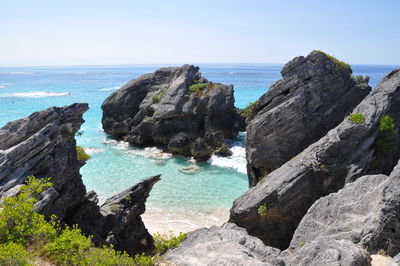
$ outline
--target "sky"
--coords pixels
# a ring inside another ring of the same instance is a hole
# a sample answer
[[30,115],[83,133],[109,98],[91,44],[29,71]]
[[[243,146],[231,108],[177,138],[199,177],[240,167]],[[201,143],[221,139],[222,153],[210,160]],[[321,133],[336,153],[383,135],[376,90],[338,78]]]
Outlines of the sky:
[[350,64],[375,64],[400,65],[400,0],[394,0],[291,0],[196,0],[56,0],[0,0],[0,66],[47,66],[128,64],[225,63],[284,63],[299,55],[306,55],[314,49],[323,50]]

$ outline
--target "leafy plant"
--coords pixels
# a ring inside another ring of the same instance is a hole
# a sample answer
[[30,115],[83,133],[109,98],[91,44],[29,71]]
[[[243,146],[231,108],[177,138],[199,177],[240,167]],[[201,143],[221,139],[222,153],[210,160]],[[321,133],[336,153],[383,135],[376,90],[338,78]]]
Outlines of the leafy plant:
[[50,258],[55,260],[58,264],[77,265],[83,258],[85,253],[90,249],[92,244],[90,238],[84,236],[81,231],[77,226],[71,228],[67,227],[51,242],[44,247],[44,253]]
[[257,211],[260,216],[262,217],[266,216],[267,212],[267,208],[265,204],[264,205],[260,205]]
[[158,234],[153,235],[154,240],[154,244],[157,250],[160,255],[164,254],[169,249],[177,247],[180,243],[186,239],[187,234],[180,232],[178,236],[172,236],[172,237],[165,234]]
[[353,114],[349,116],[349,120],[354,124],[359,124],[363,122],[364,122],[365,118],[363,114],[359,113],[354,113],[356,114]]
[[22,245],[12,242],[4,244],[0,244],[0,264],[3,265],[18,265],[22,266],[29,265],[33,265],[29,262],[32,260],[33,257],[27,250],[26,251]]
[[81,146],[76,146],[77,158],[80,162],[81,161],[85,162],[91,158],[92,157],[85,152],[84,148],[80,147]]
[[0,213],[0,242],[5,243],[14,242],[14,243],[23,245],[36,239],[43,239],[50,240],[55,237],[56,231],[53,224],[46,221],[43,216],[34,211],[33,210],[34,205],[37,201],[37,196],[51,185],[48,181],[48,179],[36,179],[32,177],[28,177],[26,185],[22,187],[19,195],[15,197],[5,198],[1,205],[2,209]]
[[240,115],[244,117],[247,117],[251,115],[255,106],[256,106],[257,102],[250,102],[248,106],[243,109]]
[[394,151],[396,146],[396,140],[395,136],[396,134],[396,130],[394,120],[390,116],[386,115],[387,116],[383,116],[380,120],[379,127],[379,131],[377,139],[375,143],[375,147],[377,150],[377,152],[382,152],[386,153]]

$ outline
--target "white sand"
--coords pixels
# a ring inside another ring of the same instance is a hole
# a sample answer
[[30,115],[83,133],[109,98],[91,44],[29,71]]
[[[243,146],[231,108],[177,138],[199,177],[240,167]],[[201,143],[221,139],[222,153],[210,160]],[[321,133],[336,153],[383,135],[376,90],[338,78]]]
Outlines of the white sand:
[[148,209],[142,216],[145,225],[151,234],[158,233],[162,234],[166,234],[179,235],[180,232],[185,233],[193,231],[199,228],[206,227],[210,227],[214,225],[221,225],[227,221],[229,217],[229,209],[216,209],[212,211],[205,212],[185,211],[187,212],[179,211],[166,211],[162,210]]

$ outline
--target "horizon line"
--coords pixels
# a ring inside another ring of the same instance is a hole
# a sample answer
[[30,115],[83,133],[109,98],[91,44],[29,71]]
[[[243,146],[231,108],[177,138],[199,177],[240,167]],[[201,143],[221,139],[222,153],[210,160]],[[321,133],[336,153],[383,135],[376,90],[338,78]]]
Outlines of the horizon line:
[[[183,63],[179,62],[177,63],[136,63],[130,64],[132,63],[112,64],[81,64],[83,65],[75,64],[69,64],[61,65],[63,64],[47,65],[3,65],[5,66],[0,65],[0,68],[17,68],[30,67],[34,68],[45,67],[86,67],[119,66],[167,66],[186,65],[184,64],[193,65],[250,65],[267,65],[271,66],[272,65],[281,66],[287,63],[270,63],[264,62],[260,63],[252,62],[223,62],[215,63],[217,62],[211,63]],[[361,63],[351,64],[350,62],[350,66],[381,66],[400,67],[400,64],[359,64]]]

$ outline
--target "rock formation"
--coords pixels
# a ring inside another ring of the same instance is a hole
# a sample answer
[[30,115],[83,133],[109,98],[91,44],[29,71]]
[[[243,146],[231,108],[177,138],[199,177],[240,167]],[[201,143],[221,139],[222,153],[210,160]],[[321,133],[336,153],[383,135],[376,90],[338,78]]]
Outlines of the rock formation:
[[145,210],[144,204],[154,183],[159,180],[159,175],[144,180],[127,190],[109,199],[101,207],[97,206],[97,195],[93,192],[87,193],[78,169],[85,164],[77,158],[75,135],[84,121],[81,116],[88,108],[88,104],[79,103],[59,108],[53,107],[33,114],[28,117],[11,122],[0,129],[0,197],[14,196],[28,176],[32,175],[38,178],[45,178],[50,177],[53,187],[43,192],[40,199],[35,206],[36,210],[48,217],[54,213],[59,220],[68,224],[78,224],[87,235],[94,235],[95,244],[113,244],[117,249],[126,250],[131,254],[152,250],[153,242],[142,221],[140,216]]
[[202,228],[188,234],[187,238],[179,247],[168,252],[165,256],[166,259],[178,265],[281,265],[285,265],[279,256],[281,251],[278,249],[265,246],[262,241],[254,237],[248,235],[245,229],[239,227],[231,223],[226,223],[220,227],[214,226],[210,228]]
[[369,265],[370,258],[369,253],[351,242],[346,240],[333,240],[323,241],[319,240],[310,242],[298,249],[289,251],[282,252],[278,249],[266,246],[258,239],[247,234],[246,230],[228,222],[220,227],[202,228],[188,234],[187,239],[177,248],[166,253],[164,257],[166,261],[186,266],[205,265],[249,265],[278,266],[341,265],[345,265],[364,266]]
[[370,252],[375,253],[381,250],[392,257],[400,252],[400,163],[390,176],[382,175],[370,175],[364,176],[352,183],[347,184],[343,189],[320,199],[314,203],[302,220],[297,229],[290,244],[290,249],[297,249],[304,244],[317,239],[321,239],[325,241],[332,239],[345,239],[362,246]]
[[129,82],[120,89],[109,96],[102,105],[103,114],[102,123],[105,132],[117,138],[122,138],[134,145],[158,145],[175,154],[192,155],[198,160],[205,160],[211,155],[212,151],[221,146],[224,138],[232,138],[236,136],[239,130],[244,130],[244,122],[238,111],[234,106],[233,86],[210,82],[202,77],[198,67],[190,65],[178,67],[161,68],[153,73],[144,75]]
[[84,121],[82,115],[88,108],[87,104],[80,103],[60,108],[54,107],[38,112],[33,113],[28,117],[11,122],[0,129],[0,195],[3,196],[13,195],[18,189],[18,185],[22,184],[28,175],[33,175],[39,178],[46,177],[51,177],[54,189],[47,192],[48,197],[52,198],[46,206],[42,206],[42,213],[49,214],[54,214],[61,219],[65,218],[68,212],[80,204],[83,200],[85,196],[86,190],[81,178],[79,171],[84,162],[77,160],[75,135]]
[[353,111],[351,115],[347,117],[335,128],[328,132],[325,136],[279,168],[268,175],[264,179],[234,202],[231,212],[230,221],[248,230],[249,234],[259,237],[267,245],[284,249],[288,246],[299,222],[313,203],[319,198],[339,190],[347,183],[354,181],[362,175],[374,173],[390,174],[399,157],[400,95],[400,70],[395,70],[386,76],[372,93],[365,98]]
[[145,202],[154,184],[160,180],[160,175],[144,179],[137,184],[126,190],[110,198],[99,208],[98,203],[97,194],[92,191],[87,194],[84,201],[68,220],[68,224],[78,224],[86,234],[93,236],[93,241],[97,244],[112,244],[116,249],[125,251],[129,254],[141,253],[147,251],[149,246],[153,246],[153,239],[146,229],[140,216],[145,212]]
[[247,119],[246,155],[248,163],[249,186],[254,186],[262,177],[276,169],[302,151],[311,144],[323,137],[328,131],[340,123],[346,115],[353,110],[370,91],[367,78],[358,77],[356,82],[351,75],[351,68],[346,64],[319,51],[314,51],[306,57],[301,56],[295,58],[284,66],[281,72],[282,78],[272,85],[268,92],[263,95],[256,103]]

